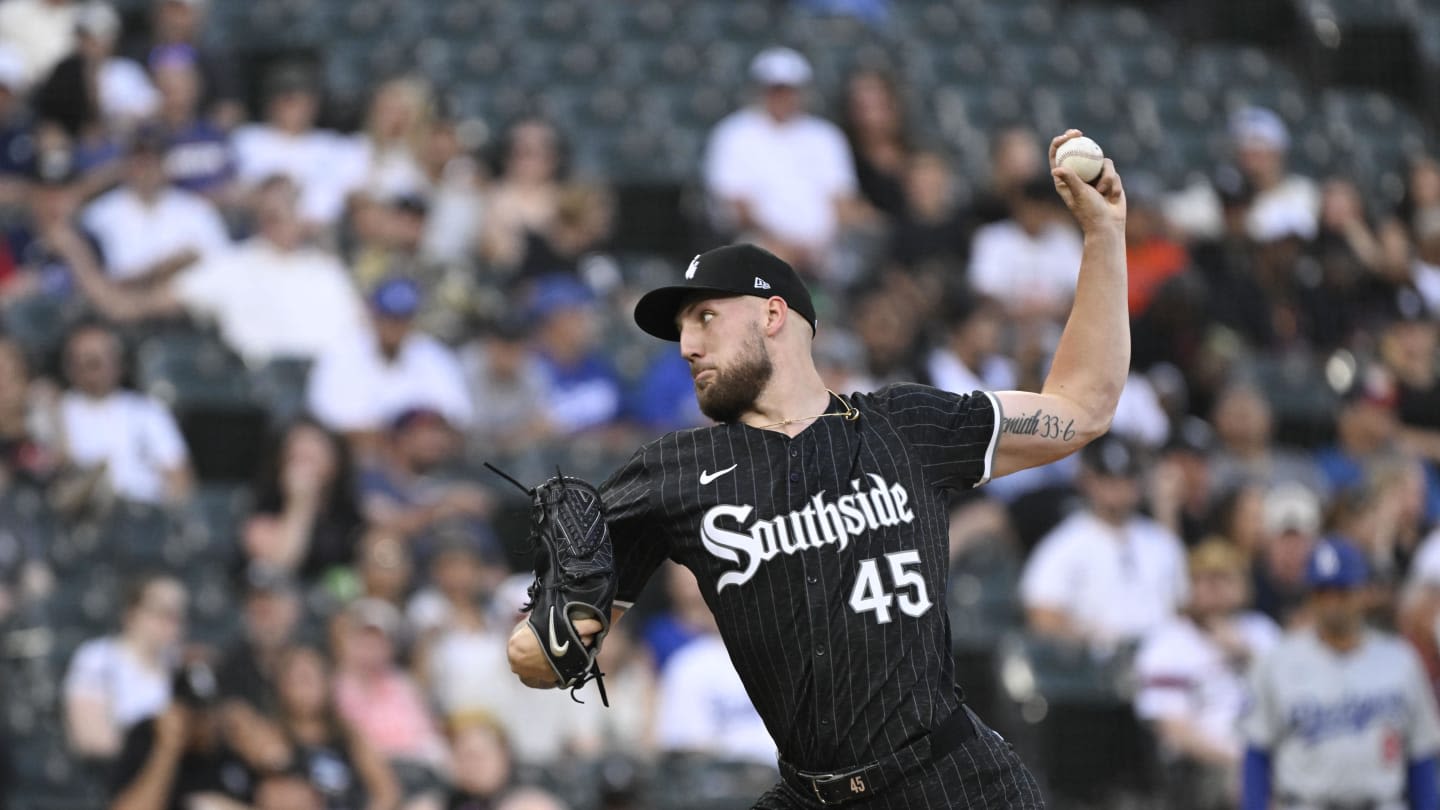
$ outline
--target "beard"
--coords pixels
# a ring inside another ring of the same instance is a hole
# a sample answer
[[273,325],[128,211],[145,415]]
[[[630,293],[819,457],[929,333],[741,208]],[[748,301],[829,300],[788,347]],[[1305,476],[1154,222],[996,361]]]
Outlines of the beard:
[[737,422],[743,414],[752,409],[773,374],[773,366],[758,327],[754,327],[739,356],[730,367],[715,369],[713,378],[703,389],[697,382],[696,393],[699,406],[704,415],[719,423]]

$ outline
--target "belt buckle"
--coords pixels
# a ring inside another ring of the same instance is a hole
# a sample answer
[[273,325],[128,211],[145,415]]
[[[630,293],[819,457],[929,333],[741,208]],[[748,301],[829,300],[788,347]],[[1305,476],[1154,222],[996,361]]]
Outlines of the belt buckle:
[[[812,789],[820,803],[825,806],[838,805],[862,797],[868,792],[869,788],[865,781],[865,768],[841,774],[830,774],[819,777],[810,778]],[[822,785],[830,785],[843,780],[848,780],[849,795],[842,799],[834,801],[829,800],[822,794],[820,789]]]

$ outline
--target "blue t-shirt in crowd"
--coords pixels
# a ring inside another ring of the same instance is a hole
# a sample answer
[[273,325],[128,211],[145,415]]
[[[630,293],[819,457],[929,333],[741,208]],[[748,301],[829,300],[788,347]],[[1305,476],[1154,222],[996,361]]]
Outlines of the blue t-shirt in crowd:
[[198,121],[169,133],[169,149],[166,156],[166,170],[171,182],[180,188],[196,193],[204,193],[219,188],[234,178],[236,169],[233,151],[225,133],[207,122]]

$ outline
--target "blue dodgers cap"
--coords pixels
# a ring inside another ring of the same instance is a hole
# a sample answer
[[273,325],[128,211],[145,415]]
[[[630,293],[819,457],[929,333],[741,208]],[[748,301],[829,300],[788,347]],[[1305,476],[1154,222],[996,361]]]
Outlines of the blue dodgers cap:
[[1345,540],[1332,537],[1320,541],[1312,552],[1307,562],[1305,582],[1312,589],[1337,589],[1350,590],[1363,586],[1368,579],[1368,565],[1361,551]]
[[421,292],[419,287],[413,280],[406,278],[392,278],[381,282],[372,292],[370,302],[374,311],[385,317],[400,319],[412,318],[421,306]]
[[638,326],[647,333],[664,340],[679,341],[680,337],[675,318],[686,298],[699,292],[725,296],[750,295],[765,298],[779,296],[811,325],[813,334],[816,328],[815,308],[808,289],[795,270],[785,261],[758,246],[743,243],[717,248],[698,255],[689,264],[681,284],[659,288],[646,293],[636,304],[634,318]]
[[558,312],[589,307],[596,303],[596,297],[589,287],[582,282],[570,276],[556,274],[544,277],[536,282],[528,306],[530,317],[537,322],[545,321]]

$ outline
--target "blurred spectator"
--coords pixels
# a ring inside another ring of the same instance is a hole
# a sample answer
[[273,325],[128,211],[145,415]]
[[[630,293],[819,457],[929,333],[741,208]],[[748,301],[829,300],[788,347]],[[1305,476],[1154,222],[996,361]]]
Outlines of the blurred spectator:
[[[160,130],[166,138],[165,170],[170,181],[180,189],[205,196],[218,204],[230,205],[236,171],[235,157],[227,133],[201,115],[201,97],[205,89],[203,77],[194,53],[188,46],[172,46],[154,49],[147,62],[160,97],[157,119],[152,125]],[[184,5],[188,0],[160,0],[163,6]]]
[[1319,190],[1312,180],[1288,172],[1286,164],[1290,141],[1289,129],[1275,112],[1261,107],[1247,107],[1235,113],[1230,122],[1230,133],[1237,167],[1255,193],[1247,218],[1250,234],[1258,241],[1268,241],[1281,232],[1292,233],[1307,240],[1316,236],[1320,197]]
[[399,611],[404,609],[413,584],[415,565],[411,554],[401,538],[384,529],[372,529],[362,537],[356,551],[355,572],[358,578],[358,596],[368,600],[384,602],[397,613],[397,619],[390,631],[390,639],[402,654],[407,653],[416,636],[414,630]]
[[689,362],[676,351],[660,351],[653,356],[638,380],[630,397],[629,413],[649,435],[656,436],[672,431],[707,424],[707,420],[701,412],[695,394],[694,381]]
[[[215,321],[226,343],[249,361],[262,363],[277,356],[312,359],[333,348],[365,339],[364,307],[343,266],[334,255],[305,245],[303,226],[298,218],[296,191],[292,182],[277,176],[260,185],[257,204],[258,235],[225,254],[185,272],[168,285],[152,289],[131,289],[113,283],[88,267],[75,267],[76,277],[93,306],[112,319],[129,321],[184,312]],[[266,318],[253,317],[256,312],[266,312]]]
[[110,328],[96,324],[84,325],[72,332],[65,345],[65,372],[71,386],[60,400],[60,418],[66,458],[73,464],[101,475],[108,491],[120,499],[149,503],[181,503],[189,497],[192,481],[186,446],[173,416],[165,405],[150,396],[120,388],[124,371],[121,340]]
[[611,705],[599,718],[599,733],[604,739],[605,750],[636,760],[648,761],[653,757],[656,747],[658,680],[653,658],[636,635],[637,626],[623,622],[611,627],[598,659],[600,669],[605,675],[605,682]]
[[1395,212],[1402,225],[1413,237],[1417,232],[1417,225],[1426,214],[1440,210],[1440,162],[1433,157],[1422,154],[1411,159],[1407,168],[1405,191],[1404,196]]
[[201,113],[221,129],[228,129],[243,120],[245,113],[242,96],[244,71],[239,69],[231,55],[220,43],[224,38],[205,38],[204,33],[208,0],[152,0],[149,36],[138,42],[133,54],[137,61],[151,66],[153,72],[157,59],[163,59],[166,52],[186,51],[197,69],[203,93],[199,99]]
[[16,51],[23,60],[25,84],[32,83],[48,75],[52,68],[72,50],[75,40],[77,17],[84,3],[77,0],[8,0],[0,5],[0,42]]
[[375,89],[363,134],[360,141],[366,173],[362,191],[370,199],[383,202],[400,198],[421,195],[429,188],[419,156],[429,137],[433,107],[430,88],[420,78],[399,78],[382,83]]
[[[352,697],[344,675],[337,676],[336,689],[332,703],[330,676],[324,657],[314,648],[300,646],[287,648],[279,657],[276,678],[278,719],[291,748],[291,767],[303,774],[324,797],[327,808],[395,808],[400,802],[400,788],[380,749],[393,738],[380,731],[403,735],[400,725],[408,721],[409,706],[399,710],[391,701],[394,696],[368,695],[379,703],[359,708],[365,719],[361,722],[343,708]],[[387,716],[393,724],[385,728]]]
[[706,634],[713,623],[713,616],[698,590],[693,586],[694,574],[678,565],[667,565],[664,579],[669,606],[667,611],[648,620],[641,634],[654,659],[657,670],[663,674],[674,654],[690,643]]
[[920,351],[920,322],[904,293],[884,284],[878,283],[854,290],[851,317],[853,334],[858,338],[865,360],[865,378],[860,390],[873,391],[887,384],[916,379],[923,360]]
[[[172,684],[173,702],[160,713],[135,724],[126,732],[123,749],[111,775],[113,799],[110,810],[166,810],[170,808],[234,808],[250,800],[258,768],[265,763],[250,760],[228,742],[217,707],[216,676],[209,666],[197,662],[180,667]],[[242,749],[251,741],[240,741]]]
[[502,673],[507,663],[505,648],[509,627],[495,628],[488,621],[483,597],[485,588],[481,564],[470,545],[452,543],[443,548],[435,557],[431,567],[432,578],[444,594],[443,615],[427,619],[418,596],[411,603],[411,622],[425,631],[414,658],[419,680],[443,718],[452,718],[493,705],[495,684],[485,673]]
[[[656,714],[657,721],[656,740],[659,751],[674,753],[692,752],[728,760],[745,760],[774,765],[777,758],[776,745],[755,709],[720,637],[712,616],[708,614],[698,636],[669,657],[659,681]],[[672,593],[679,589],[694,589],[690,599],[702,599],[696,578],[688,569],[678,568],[672,578]]]
[[125,129],[155,113],[160,97],[143,68],[135,61],[116,55],[116,43],[121,32],[119,14],[107,3],[92,0],[78,5],[75,20],[75,49],[57,63],[42,84],[34,90],[33,103],[40,118],[60,123],[72,136],[91,137],[93,128],[103,123]]
[[794,5],[813,13],[849,16],[873,26],[882,26],[889,19],[891,0],[792,0]]
[[558,273],[580,277],[589,281],[597,266],[591,261],[611,233],[615,204],[607,189],[593,185],[570,184],[560,190],[556,199],[554,216],[545,232],[527,235],[527,246],[519,270],[520,276],[534,278]]
[[478,145],[471,126],[466,126],[452,117],[438,114],[419,153],[420,164],[430,188],[429,209],[421,253],[426,259],[451,264],[468,261],[475,251],[485,212],[484,198],[485,170],[471,153]]
[[229,645],[220,659],[217,668],[219,696],[226,699],[238,699],[263,712],[275,708],[275,685],[282,650],[296,641],[302,619],[303,605],[299,585],[283,570],[261,563],[252,563],[246,568],[242,606],[243,627],[241,636]]
[[84,233],[75,219],[80,198],[72,155],[68,152],[47,151],[37,154],[30,168],[22,215],[7,228],[3,256],[0,260],[0,299],[18,299],[38,294],[57,299],[67,298],[75,286],[73,268],[77,263],[83,266],[97,266],[99,247],[92,236]]
[[572,434],[613,425],[620,415],[622,400],[621,380],[606,354],[598,348],[599,316],[598,303],[593,293],[581,282],[562,276],[546,278],[537,283],[530,304],[531,321],[535,328],[534,349],[548,385],[540,405],[547,422],[561,435]]
[[922,151],[912,155],[904,166],[901,178],[903,199],[903,207],[893,220],[890,236],[889,257],[903,266],[924,272],[933,269],[954,284],[950,276],[968,261],[971,231],[967,213],[960,204],[956,178],[950,162],[938,152]]
[[110,759],[121,753],[126,728],[164,711],[171,701],[171,670],[184,633],[187,593],[182,583],[167,575],[149,575],[132,582],[124,595],[120,633],[87,641],[74,652],[63,685],[66,734],[70,750],[80,757]]
[[481,712],[452,719],[450,734],[452,752],[451,783],[444,801],[444,810],[493,810],[503,792],[509,788],[512,780],[512,755],[505,730],[494,718]]
[[537,412],[536,403],[544,402],[548,385],[546,371],[539,358],[529,350],[530,325],[525,318],[512,314],[491,322],[460,351],[460,360],[474,408],[474,419],[467,438],[470,449],[477,454],[506,453],[528,447],[549,433],[550,428],[543,413]]
[[320,102],[317,80],[308,69],[293,65],[283,65],[273,70],[264,84],[265,122],[239,126],[232,135],[239,179],[248,185],[261,187],[276,174],[289,178],[299,190],[298,215],[307,228],[327,228],[339,220],[349,195],[358,189],[363,181],[363,163],[353,142],[331,131],[319,129],[315,126]]
[[990,139],[989,160],[990,176],[988,185],[977,193],[972,208],[976,222],[983,225],[997,222],[1011,218],[1013,205],[1027,183],[1036,179],[1049,179],[1046,170],[1046,152],[1033,131],[1026,127],[1017,126],[1000,129],[992,134]]
[[331,568],[350,564],[364,522],[357,499],[357,481],[348,445],[313,420],[302,419],[288,427],[276,442],[256,487],[255,510],[241,532],[247,557],[264,565],[299,574],[304,580],[313,581]]
[[1067,312],[1080,266],[1081,240],[1073,225],[1061,219],[1061,203],[1051,178],[1043,173],[1021,185],[1012,202],[1012,217],[984,226],[975,231],[968,274],[970,283],[979,291],[1002,301],[1014,317],[1059,319]]
[[107,273],[117,280],[139,284],[159,284],[194,264],[215,259],[232,248],[224,223],[214,206],[203,198],[169,185],[165,169],[166,141],[158,130],[143,130],[134,134],[125,167],[125,183],[87,205],[81,218],[86,229],[98,238]]
[[721,231],[762,245],[799,267],[816,271],[847,219],[853,219],[857,188],[855,170],[842,133],[832,123],[806,113],[804,96],[812,77],[811,65],[798,51],[774,46],[759,53],[750,64],[750,77],[759,90],[759,103],[731,114],[720,122],[711,133],[703,168],[705,187],[714,204],[717,225]]
[[1394,379],[1383,367],[1374,365],[1357,368],[1353,381],[1345,392],[1336,421],[1336,443],[1316,451],[1315,460],[1327,484],[1327,491],[1332,495],[1357,487],[1362,483],[1366,464],[1380,454],[1393,449],[1399,433],[1397,414],[1398,392]]
[[1215,519],[1217,491],[1213,484],[1212,457],[1216,446],[1213,432],[1208,424],[1197,417],[1188,417],[1176,425],[1150,478],[1148,490],[1152,516],[1189,546],[1193,545],[1206,535],[1221,529]]
[[1246,744],[1242,806],[1245,810],[1262,810],[1276,797],[1293,806],[1423,807],[1436,805],[1436,751],[1440,749],[1440,726],[1434,696],[1415,652],[1396,637],[1368,628],[1364,621],[1366,568],[1362,553],[1341,539],[1326,539],[1308,558],[1305,577],[1309,590],[1308,605],[1315,625],[1292,631],[1253,668],[1241,728]]
[[1290,626],[1304,595],[1304,571],[1305,561],[1314,547],[1322,525],[1320,501],[1313,491],[1296,482],[1284,482],[1266,491],[1263,502],[1263,535],[1253,565],[1253,590],[1255,607],[1283,626]]
[[1134,664],[1139,687],[1135,700],[1137,715],[1153,724],[1162,745],[1167,770],[1166,789],[1171,806],[1207,810],[1224,810],[1233,807],[1233,792],[1238,780],[1243,743],[1236,729],[1245,695],[1244,675],[1252,661],[1267,652],[1279,639],[1279,628],[1264,615],[1243,610],[1247,601],[1247,568],[1244,555],[1227,541],[1212,538],[1197,546],[1189,555],[1190,595],[1183,614],[1145,636]]
[[[552,766],[577,759],[584,760],[598,756],[605,741],[603,735],[605,714],[612,710],[603,706],[594,686],[572,696],[571,691],[556,689],[532,689],[521,684],[510,671],[507,659],[501,658],[487,674],[477,671],[471,676],[489,684],[485,704],[477,707],[492,714],[507,731],[515,761],[523,766]],[[507,640],[514,627],[527,618],[519,609],[528,601],[527,591],[534,578],[531,573],[510,576],[498,589],[492,612],[495,626],[504,628]],[[619,698],[612,695],[612,704]]]
[[1170,434],[1169,418],[1161,404],[1158,393],[1146,374],[1132,370],[1125,383],[1112,422],[1111,431],[1133,439],[1149,449],[1154,449],[1163,445]]
[[42,486],[50,480],[61,460],[47,433],[42,423],[48,421],[37,396],[32,391],[30,370],[21,346],[13,339],[0,337],[0,493],[17,483],[32,486]]
[[1330,517],[1333,529],[1353,542],[1366,555],[1375,589],[1387,592],[1377,595],[1384,604],[1380,608],[1386,611],[1390,608],[1388,590],[1401,580],[1422,540],[1427,525],[1426,512],[1427,481],[1424,468],[1414,457],[1398,454],[1386,454],[1367,463],[1363,483],[1340,497]]
[[498,146],[499,156],[496,179],[485,200],[486,213],[478,247],[480,258],[494,267],[504,270],[516,270],[524,261],[531,240],[548,231],[556,218],[561,190],[567,171],[565,150],[559,135],[551,124],[538,118],[527,118],[510,125]]
[[1299,483],[1315,491],[1323,489],[1324,481],[1315,465],[1301,454],[1275,446],[1273,438],[1273,413],[1269,402],[1258,388],[1242,383],[1235,383],[1224,389],[1217,397],[1209,418],[1220,443],[1214,458],[1214,476],[1216,489],[1226,491],[1250,481],[1267,488],[1285,482]]
[[1395,380],[1397,392],[1397,415],[1401,425],[1400,432],[1402,444],[1432,464],[1440,463],[1440,379],[1437,375],[1437,362],[1440,358],[1440,328],[1433,319],[1427,317],[1417,296],[1405,296],[1398,301],[1395,316],[1382,333],[1379,348],[1379,359]]
[[34,121],[25,101],[24,63],[13,47],[0,42],[0,204],[15,205],[23,202],[24,182],[29,168],[35,157],[35,145],[32,133]]
[[439,411],[456,429],[466,429],[472,417],[472,406],[459,362],[451,349],[414,327],[414,319],[421,305],[422,292],[417,284],[407,278],[393,278],[380,283],[370,296],[370,310],[374,339],[370,342],[338,346],[320,357],[310,374],[307,395],[310,409],[329,429],[348,434],[376,433],[406,409],[423,408]]
[[858,189],[865,202],[887,218],[896,218],[906,211],[906,173],[912,162],[912,143],[908,118],[895,77],[881,69],[861,68],[851,73],[846,81],[840,123],[849,146]]
[[1008,390],[1016,388],[1017,378],[1013,363],[1001,350],[1002,331],[1004,327],[1004,311],[998,301],[981,294],[954,295],[943,319],[948,325],[943,342],[939,342],[929,355],[926,366],[929,384],[941,389],[957,393],[967,393],[978,390]]
[[428,635],[455,627],[483,629],[494,591],[510,572],[503,562],[485,559],[475,538],[463,531],[448,527],[441,534],[436,550],[430,561],[428,583],[411,598],[405,608],[406,619],[419,634]]
[[1087,506],[1069,517],[1042,539],[1028,560],[1019,585],[1030,629],[1040,634],[1084,643],[1099,651],[1135,641],[1172,619],[1186,597],[1184,550],[1178,537],[1157,523],[1136,513],[1141,501],[1141,479],[1148,471],[1135,444],[1111,434],[1089,444],[1082,452],[1083,469],[1078,482]]
[[1161,189],[1158,178],[1131,174],[1126,177],[1127,218],[1126,223],[1126,258],[1129,289],[1128,306],[1132,319],[1145,314],[1160,289],[1173,278],[1189,268],[1189,257],[1184,246],[1171,236],[1161,206]]
[[1216,237],[1202,241],[1192,247],[1192,256],[1208,290],[1207,321],[1237,335],[1244,344],[1256,348],[1267,348],[1276,342],[1275,328],[1266,293],[1257,280],[1255,241],[1251,238],[1246,222],[1254,192],[1239,173],[1233,170],[1220,172],[1215,179],[1215,191],[1219,198],[1221,231]]
[[[341,638],[334,681],[334,700],[339,716],[354,728],[356,740],[364,740],[388,760],[443,771],[448,757],[445,743],[429,714],[427,704],[418,686],[397,664],[394,640],[400,628],[400,614],[392,605],[377,599],[368,598],[355,601],[339,618]],[[312,698],[326,696],[323,681],[306,693]]]
[[409,409],[393,420],[378,458],[364,467],[360,477],[362,507],[367,520],[373,526],[419,544],[424,552],[428,533],[450,520],[470,524],[488,533],[481,523],[491,512],[493,505],[491,494],[477,485],[442,477],[443,467],[458,456],[460,448],[456,433],[440,412],[424,409]]

